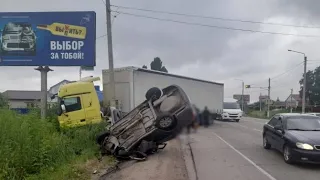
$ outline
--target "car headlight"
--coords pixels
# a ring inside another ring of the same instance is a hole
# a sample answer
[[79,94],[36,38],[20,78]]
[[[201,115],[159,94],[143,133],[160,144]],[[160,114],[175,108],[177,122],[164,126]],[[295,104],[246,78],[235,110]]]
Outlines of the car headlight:
[[3,40],[8,40],[11,39],[7,36],[2,36]]
[[296,146],[301,149],[308,150],[313,150],[314,149],[313,146],[309,145],[311,144],[302,143],[298,142],[297,144],[296,142]]

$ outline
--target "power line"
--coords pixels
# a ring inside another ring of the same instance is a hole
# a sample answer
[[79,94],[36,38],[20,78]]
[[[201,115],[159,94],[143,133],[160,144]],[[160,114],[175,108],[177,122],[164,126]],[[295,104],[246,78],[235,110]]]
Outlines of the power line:
[[224,18],[220,17],[206,16],[191,14],[178,13],[172,12],[155,10],[139,8],[124,6],[115,5],[111,5],[112,7],[116,7],[124,9],[135,10],[147,12],[157,13],[162,14],[167,14],[181,16],[191,17],[200,18],[217,20],[226,21],[238,22],[256,24],[261,24],[278,26],[295,27],[302,28],[319,29],[320,27],[313,26],[297,25],[290,24],[274,23],[271,22],[271,23],[255,21],[238,19]]
[[272,80],[281,76],[293,70],[299,66],[303,64],[303,62],[300,63],[296,65],[290,69],[289,69],[282,73],[270,79]]
[[113,11],[112,9],[112,12],[116,12],[120,13],[124,15],[132,16],[142,18],[152,19],[161,21],[172,22],[182,24],[198,26],[213,28],[220,29],[230,30],[235,31],[239,31],[255,33],[259,33],[277,35],[292,36],[314,38],[320,38],[320,36],[312,35],[304,35],[285,33],[276,32],[262,31],[255,30],[236,28],[228,27],[211,25],[198,23],[194,23],[182,21],[180,21],[172,19],[160,18],[142,15],[135,14],[119,11]]

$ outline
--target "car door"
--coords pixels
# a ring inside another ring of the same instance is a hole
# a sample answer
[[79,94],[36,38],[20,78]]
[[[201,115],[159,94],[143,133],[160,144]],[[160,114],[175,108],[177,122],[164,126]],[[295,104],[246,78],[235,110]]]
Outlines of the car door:
[[269,142],[273,147],[275,142],[274,137],[274,127],[277,122],[277,120],[279,117],[280,116],[276,115],[272,117],[270,121],[266,124],[265,136],[266,136],[268,142]]
[[[284,143],[284,135],[282,130],[275,130],[274,128],[274,134],[273,132],[274,138],[274,147],[279,150],[282,151],[282,150]],[[284,120],[283,122],[283,117],[280,116],[276,122],[275,126],[279,126],[283,128],[282,129],[284,128],[283,124]]]

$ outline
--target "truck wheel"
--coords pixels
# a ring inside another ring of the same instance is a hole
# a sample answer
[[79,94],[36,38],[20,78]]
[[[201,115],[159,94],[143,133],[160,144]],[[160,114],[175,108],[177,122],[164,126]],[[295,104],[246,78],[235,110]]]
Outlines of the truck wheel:
[[160,89],[156,87],[152,87],[154,88],[150,88],[146,93],[145,96],[148,101],[152,99],[153,101],[159,99],[161,97],[162,93],[161,89]]
[[96,137],[96,143],[98,143],[99,145],[103,145],[102,144],[106,137],[110,135],[110,132],[104,132],[102,133]]
[[158,116],[156,120],[155,126],[160,129],[162,130],[169,131],[174,129],[177,125],[177,121],[174,117],[169,114],[165,114]]

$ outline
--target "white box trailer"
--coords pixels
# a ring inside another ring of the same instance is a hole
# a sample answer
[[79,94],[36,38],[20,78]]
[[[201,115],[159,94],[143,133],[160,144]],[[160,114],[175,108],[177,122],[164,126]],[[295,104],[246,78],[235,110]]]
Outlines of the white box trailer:
[[[223,109],[224,84],[177,75],[142,68],[132,67],[125,67],[123,68],[114,68],[115,84],[115,92],[116,98],[120,103],[120,109],[125,112],[128,112],[135,107],[145,100],[145,94],[150,88],[155,87],[163,88],[172,84],[179,85],[186,93],[189,97],[192,103],[197,106],[202,111],[206,105],[211,112],[216,112],[221,113]],[[109,84],[109,70],[103,70],[102,73],[103,86],[104,102],[110,102],[111,98],[108,92]]]

